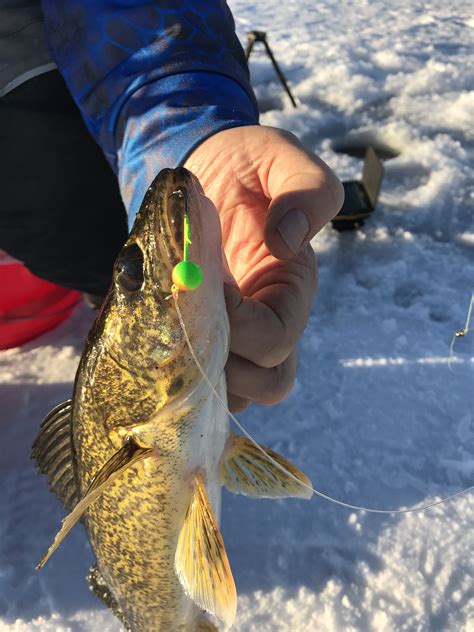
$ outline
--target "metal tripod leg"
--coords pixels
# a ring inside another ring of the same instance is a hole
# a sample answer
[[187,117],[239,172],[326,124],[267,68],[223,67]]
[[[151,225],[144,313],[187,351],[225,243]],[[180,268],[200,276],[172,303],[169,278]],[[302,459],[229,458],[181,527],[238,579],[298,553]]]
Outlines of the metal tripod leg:
[[268,43],[266,33],[261,31],[250,31],[247,35],[247,46],[245,51],[246,59],[248,60],[253,49],[255,42],[260,42],[264,45],[266,52],[272,63],[278,77],[290,99],[293,106],[297,109],[297,104],[288,85],[285,77],[274,56]]

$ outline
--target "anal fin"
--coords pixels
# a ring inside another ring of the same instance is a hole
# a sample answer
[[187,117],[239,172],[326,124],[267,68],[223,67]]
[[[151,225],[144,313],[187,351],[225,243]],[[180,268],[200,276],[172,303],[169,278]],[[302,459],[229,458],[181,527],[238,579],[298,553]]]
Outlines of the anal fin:
[[310,479],[298,468],[276,452],[263,446],[259,448],[246,437],[233,434],[230,438],[221,460],[220,472],[223,483],[229,491],[255,497],[268,498],[281,498],[292,497],[309,499],[312,495]]
[[198,606],[222,620],[227,626],[231,626],[235,620],[237,604],[237,595],[235,585],[219,527],[206,492],[204,481],[201,475],[196,475],[194,482],[194,489],[191,501],[182,527],[179,535],[175,558],[175,569],[178,577],[186,593]]

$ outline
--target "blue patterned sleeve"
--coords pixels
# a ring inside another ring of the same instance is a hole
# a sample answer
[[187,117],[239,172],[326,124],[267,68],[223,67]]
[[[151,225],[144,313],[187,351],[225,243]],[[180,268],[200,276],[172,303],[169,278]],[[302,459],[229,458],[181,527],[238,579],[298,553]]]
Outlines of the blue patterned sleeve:
[[175,167],[183,163],[192,150],[206,138],[223,129],[258,123],[258,110],[250,84],[246,62],[235,32],[233,19],[225,0],[42,0],[49,44],[61,72],[90,132],[102,148],[117,175],[131,226],[144,194],[155,175],[164,167]]

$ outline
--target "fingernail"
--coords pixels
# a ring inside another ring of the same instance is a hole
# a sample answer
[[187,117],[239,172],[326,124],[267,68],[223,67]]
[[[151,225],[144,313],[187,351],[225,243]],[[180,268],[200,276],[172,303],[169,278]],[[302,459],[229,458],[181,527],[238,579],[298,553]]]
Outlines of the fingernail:
[[310,229],[310,225],[309,220],[305,212],[299,209],[292,209],[285,214],[277,227],[277,229],[281,236],[293,254],[297,254],[306,238]]

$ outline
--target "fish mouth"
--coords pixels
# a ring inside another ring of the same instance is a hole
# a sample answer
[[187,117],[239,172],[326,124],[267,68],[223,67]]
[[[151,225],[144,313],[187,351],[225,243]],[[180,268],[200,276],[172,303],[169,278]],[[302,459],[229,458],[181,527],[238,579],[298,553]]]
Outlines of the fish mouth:
[[193,174],[184,168],[180,167],[175,169],[164,169],[156,177],[148,189],[129,237],[129,245],[137,243],[144,255],[146,277],[151,279],[161,298],[170,295],[172,283],[171,278],[173,269],[185,257],[185,218],[187,218],[188,228],[192,235],[192,245],[193,258],[201,259],[203,244],[202,229],[200,210],[200,197],[203,193],[199,183]]
[[161,196],[161,204],[156,205],[158,216],[156,220],[165,250],[171,263],[172,267],[183,258],[185,242],[184,226],[185,218],[194,206],[194,199],[198,184],[195,177],[183,167],[175,169],[166,169],[159,173]]

